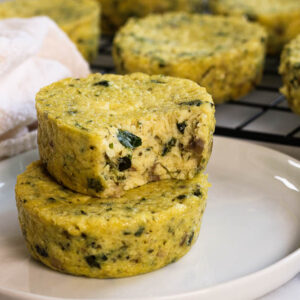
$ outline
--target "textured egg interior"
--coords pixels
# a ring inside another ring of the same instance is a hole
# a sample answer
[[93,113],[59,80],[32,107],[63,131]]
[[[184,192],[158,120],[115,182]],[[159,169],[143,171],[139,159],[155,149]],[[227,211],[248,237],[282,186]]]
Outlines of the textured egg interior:
[[154,181],[165,179],[186,179],[191,178],[206,166],[212,150],[212,136],[215,124],[213,100],[206,90],[193,81],[159,75],[151,76],[139,73],[129,75],[92,74],[86,78],[62,80],[42,89],[37,95],[36,105],[39,123],[38,139],[41,158],[51,175],[66,186],[78,192],[104,197],[121,195],[126,190]]

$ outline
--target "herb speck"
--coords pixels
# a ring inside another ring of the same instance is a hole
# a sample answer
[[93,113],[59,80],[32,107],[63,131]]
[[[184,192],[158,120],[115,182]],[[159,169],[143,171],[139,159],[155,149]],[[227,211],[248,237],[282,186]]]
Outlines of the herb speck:
[[140,226],[136,232],[133,234],[137,237],[140,237],[143,233],[145,229],[145,227],[141,226]]
[[132,149],[136,148],[142,145],[142,141],[141,138],[128,131],[119,129],[117,135],[117,137],[119,141],[124,147]]
[[120,172],[121,170],[121,172],[126,170],[130,168],[131,168],[131,156],[127,155],[129,156],[122,157],[118,159],[118,168]]
[[88,255],[90,256],[86,256],[84,257],[86,262],[87,262],[90,267],[94,267],[100,269],[101,269],[101,266],[97,260],[97,257],[94,255]]
[[171,151],[172,147],[174,147],[177,141],[176,138],[172,137],[164,146],[162,153],[162,156],[164,156]]
[[100,178],[87,178],[87,185],[89,189],[92,189],[96,191],[96,192],[100,192],[103,191],[103,188]]
[[97,82],[92,85],[95,86],[100,86],[109,87],[110,83],[108,82],[110,81],[104,80]]
[[184,133],[186,126],[187,126],[185,120],[184,122],[178,123],[176,125],[178,130],[181,134],[185,134]]
[[37,252],[40,256],[45,257],[45,258],[48,257],[48,254],[46,250],[38,245],[35,245],[35,248]]

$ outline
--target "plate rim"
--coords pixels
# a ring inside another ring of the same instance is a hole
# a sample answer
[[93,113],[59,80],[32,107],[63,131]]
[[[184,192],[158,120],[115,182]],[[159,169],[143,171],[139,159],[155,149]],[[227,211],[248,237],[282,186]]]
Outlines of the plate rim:
[[[144,297],[139,299],[164,300],[173,300],[188,299],[192,300],[197,299],[201,300],[202,299],[223,299],[224,292],[228,292],[229,288],[232,290],[231,299],[240,299],[244,297],[242,291],[247,287],[255,285],[255,289],[252,289],[252,298],[261,297],[283,285],[295,276],[300,272],[300,244],[297,249],[274,263],[264,268],[246,275],[205,288],[194,291],[182,293],[176,295],[164,296]],[[0,287],[0,296],[12,297],[12,299],[29,300],[74,300],[85,299],[83,298],[65,298],[49,296],[22,291],[20,291],[10,288]],[[251,141],[219,136],[214,136],[214,140],[225,141],[225,143],[232,141],[237,144],[241,144],[260,149],[268,153],[284,158],[291,159],[297,163],[300,163],[298,159],[274,149],[271,149],[263,145]],[[38,149],[33,149],[15,156],[0,161],[0,167],[4,165],[7,166],[15,160],[21,159],[21,160],[35,152],[38,154]],[[87,298],[90,300],[104,300],[108,298]],[[113,298],[116,300],[132,300],[132,298]],[[262,285],[258,283],[267,278],[269,280]],[[249,287],[248,290],[247,297],[249,297]],[[234,292],[238,289],[239,293]]]
[[[284,282],[277,279],[275,285],[269,284],[268,288],[262,288],[258,291],[253,292],[253,298],[261,297],[281,286],[299,273],[300,269],[300,247],[294,251],[275,263],[267,267],[244,276],[200,290],[191,292],[183,293],[176,295],[157,297],[145,297],[140,299],[169,300],[177,299],[175,300],[183,299],[183,297],[189,297],[185,299],[207,299],[213,297],[213,299],[223,299],[223,292],[229,289],[242,289],[246,286],[253,284],[260,281],[262,277],[271,276],[278,275],[282,270],[280,269],[285,268],[286,273]],[[85,299],[83,298],[65,298],[48,296],[21,291],[17,291],[12,289],[0,287],[0,295],[14,297],[18,297],[23,300],[31,299],[34,300],[72,300]],[[87,298],[90,300],[104,300],[108,298]],[[113,298],[116,300],[132,300],[132,298]],[[241,299],[240,295],[235,298],[233,293],[231,299]],[[299,267],[297,267],[297,262],[299,263]],[[288,271],[287,268],[291,268]]]

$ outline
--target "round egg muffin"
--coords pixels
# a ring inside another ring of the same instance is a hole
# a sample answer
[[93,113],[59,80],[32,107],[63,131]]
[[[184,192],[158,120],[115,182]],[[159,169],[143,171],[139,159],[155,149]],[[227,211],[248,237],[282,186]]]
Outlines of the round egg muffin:
[[282,49],[285,43],[286,43],[300,33],[300,0],[246,0],[209,0],[210,6],[213,12],[215,13],[227,15],[245,15],[249,20],[257,22],[265,27],[269,36],[267,50],[269,54],[278,54]]
[[43,88],[36,96],[36,105],[38,120],[38,142],[41,159],[50,173],[58,182],[75,191],[100,197],[119,196],[128,190],[147,183],[164,179],[189,179],[205,168],[212,150],[212,138],[215,126],[214,105],[211,96],[195,82],[189,80],[158,75],[151,76],[139,73],[129,75],[93,74],[81,79],[65,79]]
[[101,4],[103,12],[102,19],[102,29],[105,34],[113,34],[121,26],[125,23],[127,19],[134,16],[138,17],[142,17],[147,15],[150,13],[160,13],[170,11],[186,11],[193,12],[200,11],[201,4],[202,0],[137,0],[119,0],[115,1],[107,0],[98,0]]
[[261,79],[264,64],[266,33],[260,25],[253,24],[240,17],[229,17],[182,13],[169,13],[162,15],[151,15],[142,19],[130,19],[125,26],[121,28],[115,37],[113,45],[113,55],[116,67],[119,73],[143,72],[151,74],[163,74],[190,79],[205,87],[212,96],[216,104],[229,100],[238,99],[248,93]]
[[89,61],[93,60],[96,56],[98,51],[99,38],[100,34],[99,26],[100,18],[100,4],[93,0],[63,0],[14,0],[0,3],[0,19],[17,17],[26,18],[45,15],[53,19],[58,25],[70,38],[76,45],[81,54]]
[[208,183],[205,175],[201,174],[193,179],[188,181],[171,180],[155,182],[129,191],[121,198],[111,198],[106,201],[70,191],[57,184],[47,173],[40,162],[35,162],[30,165],[24,173],[18,176],[16,188],[16,198],[20,225],[29,250],[32,256],[51,268],[61,272],[92,277],[107,278],[131,276],[152,271],[176,261],[188,252],[198,237],[202,215],[205,209]]
[[284,85],[281,91],[286,97],[288,101],[290,107],[295,113],[300,114],[300,35],[286,45],[281,55],[281,61],[279,71],[282,76]]

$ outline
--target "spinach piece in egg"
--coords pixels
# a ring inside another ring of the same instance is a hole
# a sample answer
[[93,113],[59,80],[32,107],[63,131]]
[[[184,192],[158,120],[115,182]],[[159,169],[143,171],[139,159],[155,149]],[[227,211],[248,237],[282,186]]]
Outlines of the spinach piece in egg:
[[100,86],[109,87],[110,83],[108,82],[110,81],[104,80],[97,82],[92,85],[95,86]]
[[196,106],[198,107],[202,105],[203,104],[210,104],[212,108],[214,105],[214,104],[208,101],[204,101],[199,99],[196,99],[194,100],[183,102],[177,103],[181,106]]
[[124,171],[130,168],[131,168],[131,156],[127,155],[129,156],[121,157],[118,159],[118,167],[119,171]]
[[171,148],[174,147],[177,141],[176,138],[172,137],[164,146],[162,153],[162,156],[164,156],[171,151]]
[[184,122],[178,123],[176,124],[178,131],[182,134],[184,134],[185,129],[187,125],[185,121]]
[[119,141],[124,147],[132,149],[136,148],[142,145],[142,139],[139,137],[128,131],[119,129],[118,132],[117,137]]
[[87,178],[87,185],[89,189],[92,189],[96,191],[96,192],[100,192],[104,189],[100,179],[98,178]]
[[196,99],[197,100],[186,101],[188,102],[183,102],[179,103],[179,105],[192,106],[201,106],[204,102],[202,100]]

